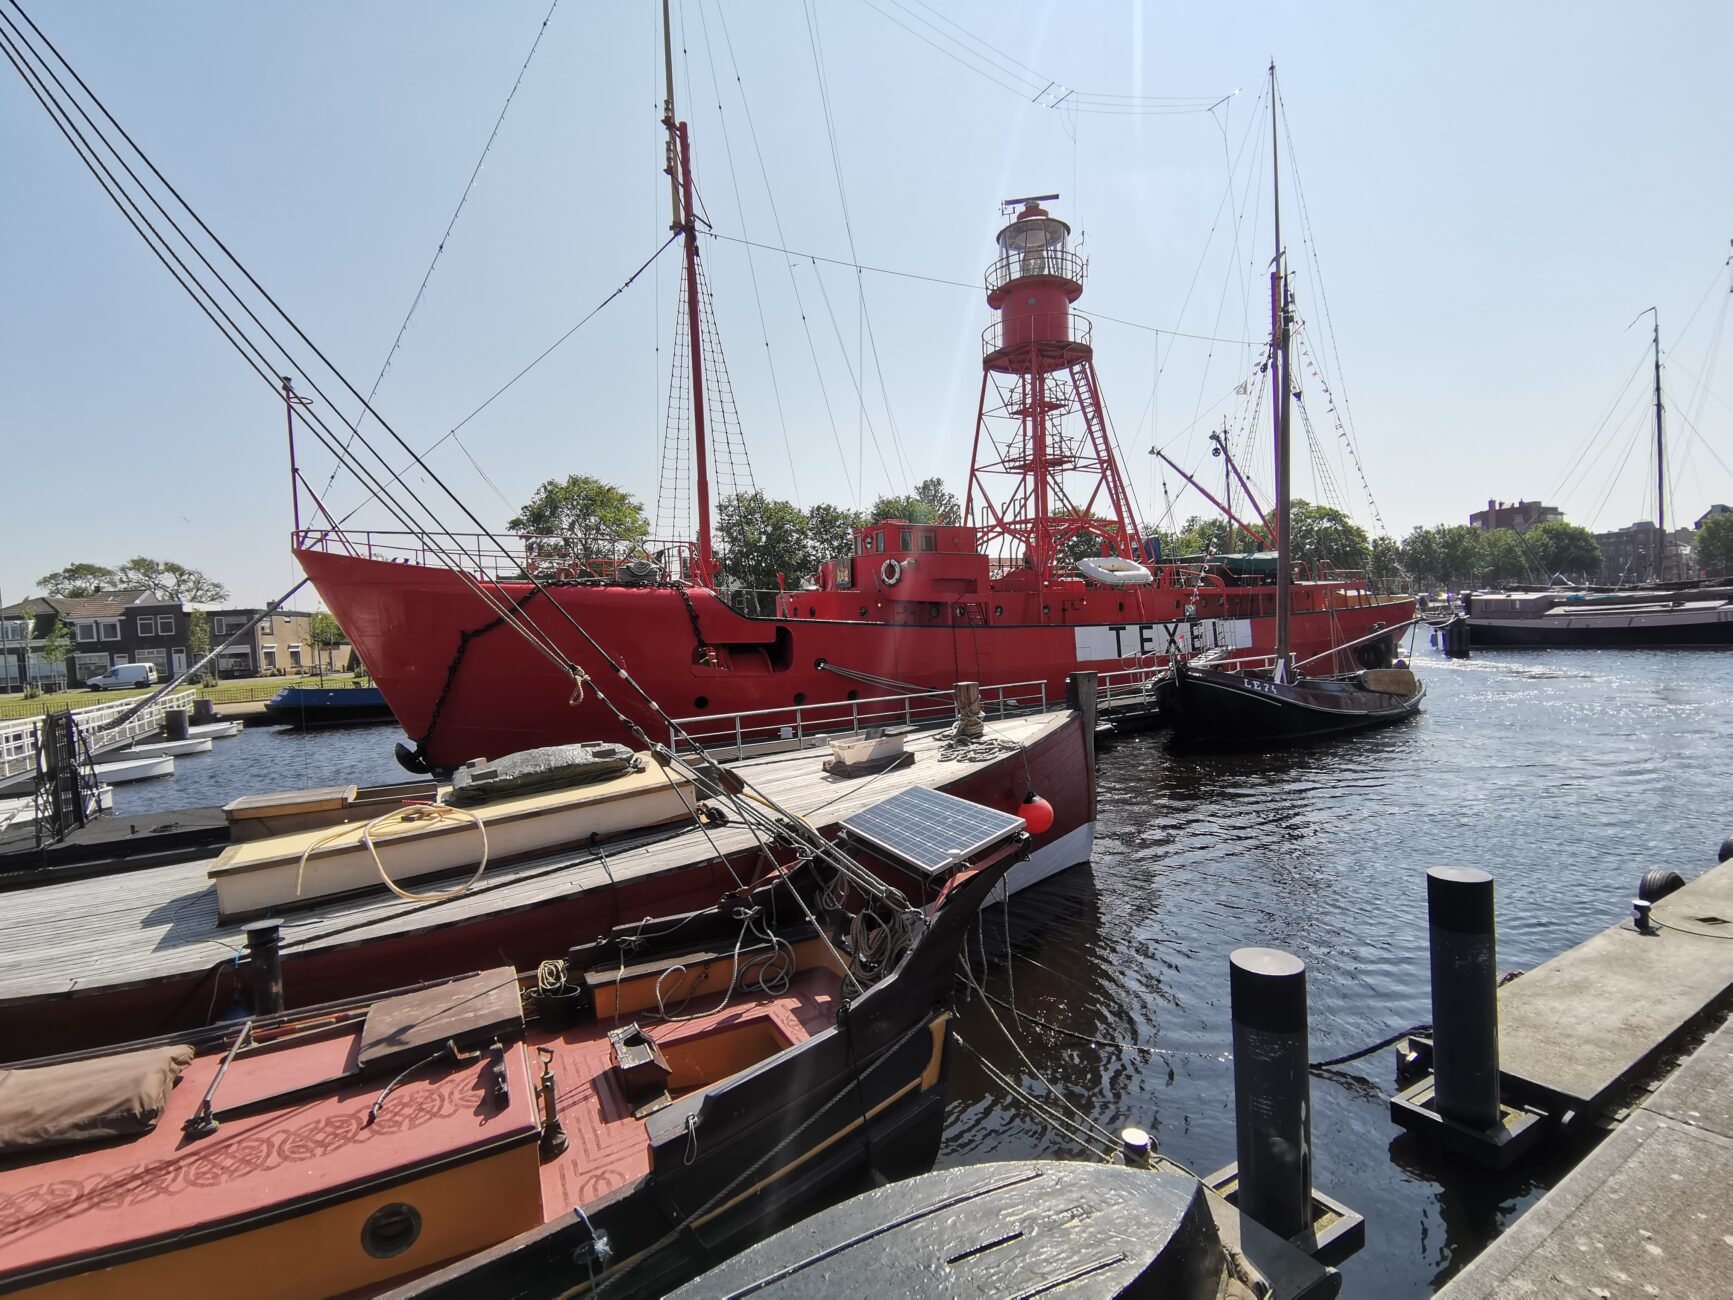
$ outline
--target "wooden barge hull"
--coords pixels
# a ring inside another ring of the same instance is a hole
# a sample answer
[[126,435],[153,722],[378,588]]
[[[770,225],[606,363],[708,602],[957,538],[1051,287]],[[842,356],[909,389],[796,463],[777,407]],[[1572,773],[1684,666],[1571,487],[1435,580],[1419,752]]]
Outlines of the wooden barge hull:
[[[652,833],[647,843],[609,846],[494,868],[471,896],[441,904],[404,904],[388,898],[334,905],[286,918],[282,966],[287,1006],[304,1007],[506,964],[525,967],[642,918],[705,908],[768,870],[754,837],[742,828]],[[215,888],[205,879],[201,862],[20,891],[0,921],[0,1051],[11,1060],[187,1031],[245,1006],[250,992],[241,928],[217,920]],[[1032,786],[1054,806],[1055,824],[1034,840],[1031,858],[1015,870],[1026,881],[1088,859],[1094,831],[1093,737],[1080,712],[996,721],[994,732],[1027,739],[1026,748],[982,760],[938,762],[934,738],[916,739],[917,765],[866,784],[816,776],[822,755],[810,750],[745,766],[751,778],[829,835],[839,818],[907,783],[927,784],[986,806],[1014,813]]]

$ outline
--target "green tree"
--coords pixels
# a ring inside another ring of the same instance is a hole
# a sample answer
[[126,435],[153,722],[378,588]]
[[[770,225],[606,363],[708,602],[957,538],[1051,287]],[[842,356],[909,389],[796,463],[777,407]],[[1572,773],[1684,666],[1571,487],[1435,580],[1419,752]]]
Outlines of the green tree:
[[1556,574],[1575,579],[1593,579],[1599,575],[1604,559],[1600,546],[1589,529],[1562,521],[1549,521],[1530,528],[1524,535],[1537,560],[1545,568],[1548,579]]
[[[1295,498],[1290,509],[1290,554],[1296,560],[1310,564],[1327,563],[1341,569],[1365,570],[1371,549],[1367,533],[1340,510]],[[1275,532],[1274,512],[1265,521],[1267,531]]]
[[[211,652],[211,636],[209,615],[200,610],[192,610],[187,613],[187,646],[190,662],[196,664]],[[208,665],[202,675],[209,682],[215,679],[214,665]]]
[[1406,576],[1402,562],[1400,544],[1388,535],[1380,535],[1370,541],[1366,569],[1367,575],[1377,591],[1388,592],[1400,589]]
[[329,612],[317,611],[310,618],[310,633],[314,644],[324,647],[334,646],[344,643],[349,639],[336,619]]
[[807,515],[791,503],[767,498],[761,491],[724,497],[719,509],[719,527],[723,552],[722,569],[734,586],[751,590],[776,590],[780,575],[790,587],[798,587],[806,576],[809,547]]
[[1733,574],[1733,514],[1710,515],[1697,532],[1696,541],[1697,564],[1700,570],[1707,575],[1714,577]]
[[1484,533],[1480,529],[1465,525],[1436,525],[1430,528],[1416,527],[1403,542],[1401,550],[1403,566],[1423,585],[1456,588],[1474,584],[1483,570]]
[[1532,565],[1523,539],[1511,529],[1498,529],[1487,532],[1483,539],[1481,551],[1481,576],[1484,581],[1495,584],[1506,584],[1528,580],[1531,576]]
[[507,524],[512,531],[532,535],[525,552],[532,557],[551,560],[570,560],[582,566],[621,558],[649,534],[649,522],[639,501],[623,490],[586,475],[572,475],[562,480],[545,480],[532,497]]
[[178,563],[139,556],[126,561],[113,572],[113,585],[124,589],[142,588],[160,593],[172,599],[184,601],[218,601],[228,598],[228,589],[199,570]]
[[[1179,532],[1172,540],[1172,547],[1166,553],[1173,558],[1192,557],[1208,554],[1220,554],[1230,549],[1249,544],[1256,545],[1224,519],[1193,516],[1186,520]],[[1237,540],[1230,541],[1230,531],[1237,533]]]
[[842,559],[851,555],[855,549],[854,532],[870,523],[860,512],[820,502],[808,511],[806,524],[808,551],[806,568],[812,572],[824,561]]
[[58,668],[62,673],[66,673],[66,662],[75,647],[70,627],[56,614],[44,641],[41,653],[44,660],[53,668]]
[[900,520],[916,524],[933,524],[938,521],[933,507],[916,495],[901,496],[883,496],[875,501],[868,513],[869,522],[875,523],[890,520]]
[[915,496],[932,511],[932,522],[942,526],[958,526],[961,521],[961,505],[957,497],[949,491],[941,478],[931,477],[918,485]]
[[76,598],[93,595],[115,584],[115,571],[107,566],[90,563],[78,562],[38,578],[37,583],[49,596]]

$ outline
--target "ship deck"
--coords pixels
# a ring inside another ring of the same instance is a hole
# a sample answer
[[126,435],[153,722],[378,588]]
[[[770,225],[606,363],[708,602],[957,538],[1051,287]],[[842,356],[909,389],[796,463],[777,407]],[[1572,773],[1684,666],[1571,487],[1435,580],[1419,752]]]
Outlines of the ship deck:
[[[206,876],[217,855],[197,860],[14,891],[0,910],[0,1006],[198,974],[245,952],[241,925],[219,920],[215,884]],[[567,851],[489,867],[479,882],[465,894],[441,903],[408,904],[381,889],[287,913],[283,918],[283,947],[302,952],[445,927],[482,917],[527,909],[550,900],[681,870],[718,856],[749,850],[756,842],[753,831],[733,824],[707,833],[698,827],[648,832],[642,843],[620,840],[575,854]],[[1006,759],[1004,751],[957,759],[943,756],[943,734],[931,730],[908,736],[914,764],[866,778],[841,778],[822,770],[828,747],[755,757],[730,765],[762,793],[821,829],[909,786],[942,787]],[[1072,714],[1063,710],[992,720],[987,735],[1024,749],[1067,726]]]

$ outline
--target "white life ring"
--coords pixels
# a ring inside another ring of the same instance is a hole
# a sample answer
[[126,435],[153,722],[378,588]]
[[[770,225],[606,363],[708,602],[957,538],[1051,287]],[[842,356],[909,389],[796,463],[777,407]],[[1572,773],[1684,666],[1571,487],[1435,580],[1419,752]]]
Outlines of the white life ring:
[[880,578],[883,585],[887,587],[893,587],[899,583],[903,574],[903,566],[897,559],[886,559],[881,567]]
[[1076,568],[1085,578],[1104,586],[1119,588],[1145,586],[1153,583],[1153,576],[1150,570],[1138,562],[1118,556],[1103,557],[1086,557],[1076,561]]

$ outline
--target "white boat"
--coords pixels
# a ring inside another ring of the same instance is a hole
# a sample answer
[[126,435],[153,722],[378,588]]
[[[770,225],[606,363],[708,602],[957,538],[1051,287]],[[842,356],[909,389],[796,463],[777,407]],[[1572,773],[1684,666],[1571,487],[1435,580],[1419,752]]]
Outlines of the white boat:
[[98,781],[112,785],[173,775],[175,760],[170,754],[147,757],[95,764],[94,771]]
[[188,739],[136,744],[120,752],[119,757],[125,759],[150,756],[176,756],[209,752],[213,747],[213,738],[209,736],[195,736]]
[[207,737],[212,739],[233,737],[241,732],[243,723],[236,721],[225,721],[208,724],[197,724],[189,726],[188,733],[191,738]]
[[[30,824],[36,820],[37,814],[34,796],[0,798],[0,831],[15,826]],[[87,816],[112,811],[114,798],[112,785],[104,784],[97,787],[87,798]]]

